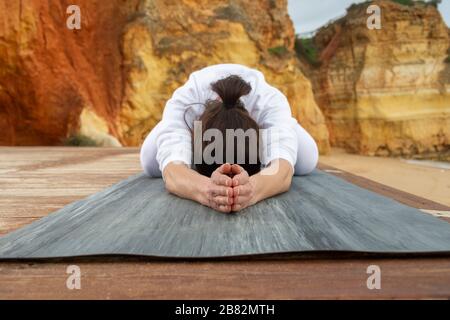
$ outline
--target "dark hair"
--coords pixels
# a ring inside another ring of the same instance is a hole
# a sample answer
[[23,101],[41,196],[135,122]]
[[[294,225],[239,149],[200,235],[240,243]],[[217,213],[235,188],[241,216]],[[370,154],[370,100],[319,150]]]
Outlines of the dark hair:
[[[211,129],[216,129],[220,131],[224,137],[223,146],[223,158],[217,163],[209,164],[204,162],[203,156],[201,157],[202,161],[200,164],[196,164],[197,171],[203,175],[210,176],[221,164],[226,163],[227,148],[226,129],[241,129],[245,132],[251,128],[256,134],[256,147],[250,145],[250,138],[245,137],[245,146],[237,146],[238,140],[234,137],[233,163],[241,165],[250,175],[258,173],[261,169],[261,165],[259,157],[259,127],[255,120],[251,118],[240,98],[245,95],[249,94],[252,90],[251,85],[238,76],[233,75],[211,84],[211,89],[219,96],[221,100],[210,100],[206,102],[205,110],[200,119],[202,126],[202,138],[206,130]],[[245,160],[242,164],[238,162],[238,148],[244,147],[244,154]],[[201,141],[202,149],[201,147],[202,156],[205,149],[212,141]],[[256,149],[256,154],[249,152]],[[195,136],[191,139],[195,144]],[[251,160],[256,158],[256,162]]]

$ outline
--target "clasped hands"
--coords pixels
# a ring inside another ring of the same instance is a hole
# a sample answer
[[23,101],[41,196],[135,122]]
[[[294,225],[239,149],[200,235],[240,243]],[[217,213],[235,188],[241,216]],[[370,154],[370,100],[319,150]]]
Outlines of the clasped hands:
[[208,206],[220,212],[226,213],[237,212],[254,204],[255,187],[246,170],[237,164],[232,165],[227,163],[222,165],[213,172],[206,187],[207,201]]

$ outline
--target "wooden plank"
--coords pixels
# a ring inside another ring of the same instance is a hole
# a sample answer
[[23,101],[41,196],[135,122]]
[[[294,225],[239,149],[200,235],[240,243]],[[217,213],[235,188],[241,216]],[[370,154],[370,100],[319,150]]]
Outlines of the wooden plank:
[[[171,299],[358,299],[408,299],[425,298],[446,299],[450,298],[450,259],[364,260],[281,260],[253,261],[197,262],[177,262],[151,261],[125,262],[121,259],[98,262],[81,262],[73,261],[62,263],[0,263],[0,299]],[[81,272],[81,290],[69,290],[66,286],[67,277],[66,270],[70,264],[79,265]],[[381,269],[381,290],[368,290],[367,285],[367,269],[369,265],[378,265]]]
[[82,199],[88,196],[141,171],[139,160],[139,148],[85,148],[23,147],[19,148],[9,147],[0,147],[0,235],[6,234],[49,214],[72,202]]

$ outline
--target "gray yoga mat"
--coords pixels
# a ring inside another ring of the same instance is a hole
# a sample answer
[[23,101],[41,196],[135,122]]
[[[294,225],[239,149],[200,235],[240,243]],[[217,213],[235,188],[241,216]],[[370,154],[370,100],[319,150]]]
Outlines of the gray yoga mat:
[[392,200],[356,186],[319,170],[306,177],[295,177],[290,192],[262,202],[238,214],[226,214],[218,213],[191,201],[181,199],[166,192],[162,180],[148,178],[143,175],[134,176],[83,200],[73,203],[50,215],[14,232],[0,238],[0,259],[47,258],[100,255],[139,255],[169,258],[181,257],[186,258],[224,257],[280,253],[303,253],[321,251],[336,251],[372,253],[450,253],[450,224]]

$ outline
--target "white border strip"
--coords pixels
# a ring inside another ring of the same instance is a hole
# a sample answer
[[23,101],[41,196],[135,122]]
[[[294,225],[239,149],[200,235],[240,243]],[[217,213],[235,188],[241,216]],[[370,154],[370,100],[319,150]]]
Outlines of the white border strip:
[[439,217],[450,218],[450,211],[435,210],[419,209],[424,212],[432,215],[436,217]]

